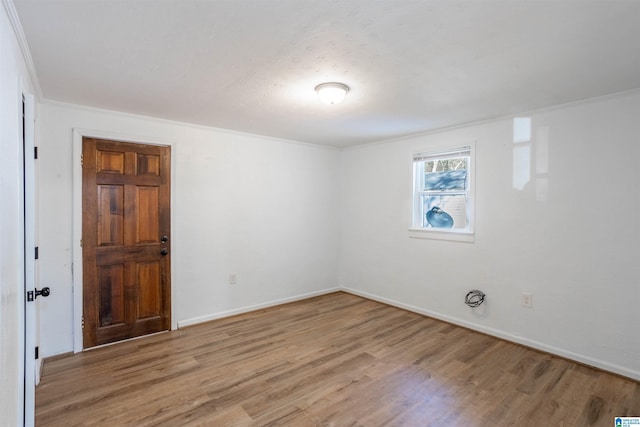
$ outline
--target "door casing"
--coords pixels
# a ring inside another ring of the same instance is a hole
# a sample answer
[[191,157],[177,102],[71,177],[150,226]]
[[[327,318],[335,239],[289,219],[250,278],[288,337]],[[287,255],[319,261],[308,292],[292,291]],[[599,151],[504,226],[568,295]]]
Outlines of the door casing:
[[[82,327],[83,305],[83,265],[81,241],[82,237],[82,172],[81,161],[83,137],[106,139],[123,142],[165,146],[171,146],[171,169],[174,176],[176,170],[175,166],[177,154],[175,142],[161,137],[153,138],[135,135],[104,131],[74,128],[73,133],[73,207],[72,220],[73,228],[72,232],[73,284],[73,312],[74,338],[73,351],[77,353],[83,351],[83,334]],[[177,297],[175,290],[174,270],[173,265],[178,254],[177,249],[179,247],[175,225],[175,180],[172,176],[171,182],[171,228],[172,232],[171,285],[172,302],[171,307],[171,330],[177,329],[177,322],[175,310]]]
[[36,226],[37,222],[36,199],[37,194],[36,161],[34,156],[35,138],[35,98],[33,94],[20,94],[24,99],[24,119],[23,168],[24,244],[24,295],[25,299],[24,320],[24,426],[31,426],[35,425],[35,387],[38,383],[40,378],[40,359],[35,359],[35,349],[39,344],[39,298],[32,302],[26,301],[26,292],[34,290],[39,285],[37,275],[37,267],[34,250],[37,245]]

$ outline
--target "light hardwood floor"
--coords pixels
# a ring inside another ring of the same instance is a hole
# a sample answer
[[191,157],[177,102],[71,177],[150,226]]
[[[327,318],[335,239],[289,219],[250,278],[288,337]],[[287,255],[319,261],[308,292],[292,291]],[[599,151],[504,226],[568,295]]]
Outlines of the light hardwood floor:
[[36,422],[38,426],[98,425],[103,426],[273,426],[499,426],[516,425],[539,426],[613,426],[614,416],[640,416],[640,383],[432,319],[349,294],[339,292],[123,343],[45,362],[42,380],[36,391]]

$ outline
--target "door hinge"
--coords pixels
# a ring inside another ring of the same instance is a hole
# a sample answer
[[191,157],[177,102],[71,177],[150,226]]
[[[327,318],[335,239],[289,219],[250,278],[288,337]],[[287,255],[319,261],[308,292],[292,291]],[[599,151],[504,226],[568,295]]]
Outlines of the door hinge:
[[36,145],[34,148],[34,159],[38,159],[38,148]]
[[35,247],[34,254],[34,259],[37,260],[39,259],[39,247]]
[[81,167],[85,166],[84,165],[84,156],[85,155],[81,154]]
[[35,358],[36,360],[39,359],[39,348],[37,345],[35,348]]
[[85,325],[85,321],[83,316],[81,319],[81,328],[84,329]]
[[80,242],[80,246],[83,247],[83,239],[81,239]]

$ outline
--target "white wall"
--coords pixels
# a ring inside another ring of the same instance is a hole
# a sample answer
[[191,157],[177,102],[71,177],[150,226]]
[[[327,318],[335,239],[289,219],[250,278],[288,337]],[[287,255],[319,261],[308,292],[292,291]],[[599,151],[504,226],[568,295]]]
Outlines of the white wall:
[[22,156],[21,93],[32,93],[33,89],[19,45],[6,9],[7,5],[3,3],[0,7],[0,415],[3,425],[22,425],[23,420],[24,378],[23,342],[24,336],[24,278],[23,219]]
[[[640,91],[523,115],[531,118],[531,142],[514,144],[514,120],[505,119],[348,150],[341,155],[342,215],[341,282],[350,290],[588,363],[640,379],[640,285]],[[409,238],[407,230],[411,219],[411,155],[441,144],[459,145],[476,140],[476,232],[474,244]],[[486,304],[475,312],[464,304],[464,295],[475,287],[487,293]],[[533,308],[521,308],[519,299],[524,291],[533,294]]]
[[[142,140],[171,141],[173,158],[172,231],[172,262],[174,319],[183,325],[249,308],[334,289],[338,286],[339,242],[338,183],[339,151],[321,147],[68,105],[48,102],[41,105],[39,121],[40,214],[40,269],[43,285],[51,285],[52,295],[41,303],[42,332],[41,351],[46,356],[73,351],[73,310],[72,265],[74,245],[72,241],[72,212],[74,179],[72,172],[73,129],[78,128],[117,133]],[[229,273],[237,273],[237,285],[228,285]]]
[[[349,290],[640,379],[640,315],[636,306],[640,293],[637,283],[640,274],[639,173],[640,149],[640,91],[532,113],[530,142],[514,143],[514,120],[506,119],[342,151],[56,103],[44,103],[40,110],[40,236],[42,285],[52,285],[53,294],[42,302],[42,353],[47,356],[73,350],[72,240],[72,128],[85,128],[174,143],[173,249],[174,317],[183,325],[261,305],[331,289],[339,283]],[[409,238],[412,154],[443,144],[459,145],[476,140],[476,234],[474,244]],[[464,294],[474,287],[487,292],[487,301],[478,313],[463,305]],[[533,293],[533,309],[520,307],[521,292]],[[238,274],[238,285],[227,285],[229,273]]]

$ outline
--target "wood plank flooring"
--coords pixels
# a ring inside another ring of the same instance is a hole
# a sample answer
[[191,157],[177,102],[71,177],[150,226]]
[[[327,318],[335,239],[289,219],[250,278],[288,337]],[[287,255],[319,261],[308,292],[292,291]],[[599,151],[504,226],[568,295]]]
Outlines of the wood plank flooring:
[[332,426],[496,426],[519,425],[612,426],[614,416],[640,416],[640,383],[403,310],[340,292],[127,342],[45,362],[42,380],[36,391],[36,425],[41,426]]

